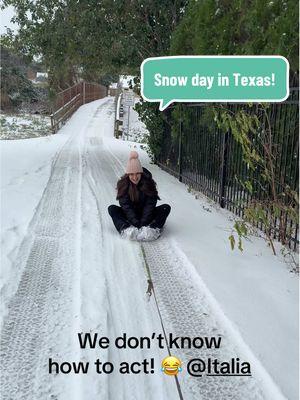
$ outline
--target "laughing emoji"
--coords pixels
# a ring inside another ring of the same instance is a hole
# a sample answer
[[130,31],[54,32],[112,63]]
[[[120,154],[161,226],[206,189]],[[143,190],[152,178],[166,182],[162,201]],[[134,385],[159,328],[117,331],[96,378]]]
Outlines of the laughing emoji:
[[180,372],[182,371],[182,367],[181,369],[182,362],[176,357],[172,356],[168,356],[162,360],[161,367],[161,371],[168,375],[177,375],[179,371]]

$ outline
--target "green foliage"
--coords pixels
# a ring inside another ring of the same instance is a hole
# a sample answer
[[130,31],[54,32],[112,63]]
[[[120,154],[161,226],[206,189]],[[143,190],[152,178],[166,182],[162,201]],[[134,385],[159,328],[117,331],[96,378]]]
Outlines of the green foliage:
[[[248,233],[248,229],[247,225],[245,221],[235,221],[234,226],[234,231],[237,235],[237,238],[238,248],[241,252],[243,251],[242,240],[242,239],[247,238]],[[236,244],[236,240],[233,232],[228,238],[230,242],[231,250],[234,250]]]
[[119,75],[117,74],[105,74],[101,76],[100,75],[99,81],[98,83],[103,85],[105,86],[109,86],[110,84],[118,82],[119,78]]
[[[69,0],[65,2],[58,0],[39,0],[35,2],[24,0],[4,0],[4,6],[15,6],[16,16],[15,21],[20,25],[18,36],[14,38],[8,35],[6,40],[14,41],[15,45],[25,54],[31,57],[39,55],[46,65],[49,74],[50,98],[54,97],[56,92],[74,84],[80,78],[106,84],[111,82],[107,75],[124,74],[138,75],[141,62],[147,57],[167,55],[169,51],[171,35],[182,16],[188,0],[151,0],[146,2],[139,0],[130,1],[92,0]],[[143,103],[136,108],[150,133],[148,142],[153,160],[159,156],[163,127],[162,115],[156,105]]]
[[34,2],[26,0],[4,0],[4,6],[14,6],[16,13],[15,20],[20,27],[16,42],[23,53],[32,56],[40,55],[44,61],[50,74],[50,84],[52,88],[61,89],[73,84],[82,75],[86,76],[95,81],[105,74],[139,74],[139,67],[144,58],[153,56],[164,55],[168,53],[171,33],[177,24],[187,1],[157,0],[145,1],[135,0],[130,2],[105,0],[70,0],[66,2],[59,0],[41,0]]
[[228,239],[229,239],[231,248],[231,250],[234,250],[235,244],[235,238],[233,234],[231,234]]
[[298,0],[254,0],[207,0],[203,1],[191,0],[187,9],[186,14],[172,36],[170,54],[221,55],[270,55],[279,54],[284,56],[289,60],[292,71],[298,71]]
[[[247,234],[243,231],[241,223],[246,227],[248,223],[262,228],[265,233],[267,240],[275,255],[275,248],[273,244],[273,239],[276,235],[283,244],[287,244],[287,238],[293,233],[288,230],[288,225],[287,221],[291,222],[290,226],[296,226],[298,219],[299,200],[295,191],[291,190],[290,186],[282,177],[281,173],[276,166],[276,158],[278,154],[278,144],[273,144],[273,131],[275,127],[270,123],[270,115],[271,111],[269,105],[264,104],[260,104],[254,110],[252,105],[244,106],[243,108],[223,107],[221,106],[214,108],[215,118],[219,128],[224,132],[230,132],[242,149],[243,159],[247,166],[248,170],[248,176],[244,181],[238,180],[242,187],[250,193],[251,199],[248,203],[244,205],[244,216],[242,222],[233,226],[238,235],[239,241],[239,247],[241,247],[241,240]],[[258,173],[265,181],[263,187],[259,181],[259,188],[255,177]],[[231,234],[229,238],[232,247],[234,247],[234,241]],[[288,157],[288,154],[282,154],[281,157]]]
[[196,128],[199,129],[203,128],[210,133],[215,133],[214,126],[211,122],[214,115],[213,111],[213,107],[203,109],[201,113],[201,118],[197,118],[197,128],[195,125],[196,116],[195,113],[196,108],[187,106],[181,103],[175,103],[174,107],[171,112],[172,118],[171,135],[172,133],[173,140],[178,140],[180,131],[180,121],[182,124],[182,136],[183,144],[187,139],[185,133],[187,130]]
[[[214,119],[217,123],[218,126],[224,133],[230,131],[233,135],[235,140],[239,143],[242,148],[244,162],[254,171],[258,163],[263,165],[264,159],[260,155],[257,148],[254,145],[253,137],[251,136],[256,134],[260,125],[257,115],[244,109],[232,110],[226,107],[221,106],[213,108],[214,115]],[[251,104],[250,109],[251,111]]]
[[30,80],[27,79],[25,75],[27,70],[26,61],[12,50],[2,45],[1,48],[2,63],[1,68],[1,105],[2,109],[19,106],[23,102],[28,101],[30,102],[37,101],[38,95]]

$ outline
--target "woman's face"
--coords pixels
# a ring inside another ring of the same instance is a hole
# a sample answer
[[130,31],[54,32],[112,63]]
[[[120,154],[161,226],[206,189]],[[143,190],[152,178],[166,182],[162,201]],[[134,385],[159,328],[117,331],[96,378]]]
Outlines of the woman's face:
[[130,181],[134,184],[137,185],[139,182],[141,178],[141,173],[130,173],[129,175],[128,173]]

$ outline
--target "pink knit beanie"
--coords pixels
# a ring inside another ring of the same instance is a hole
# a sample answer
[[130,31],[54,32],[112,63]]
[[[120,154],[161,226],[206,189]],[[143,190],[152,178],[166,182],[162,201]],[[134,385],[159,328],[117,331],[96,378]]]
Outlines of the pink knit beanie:
[[129,157],[128,164],[127,162],[126,172],[127,174],[136,173],[143,173],[143,170],[140,162],[138,157],[138,153],[135,151],[131,151]]

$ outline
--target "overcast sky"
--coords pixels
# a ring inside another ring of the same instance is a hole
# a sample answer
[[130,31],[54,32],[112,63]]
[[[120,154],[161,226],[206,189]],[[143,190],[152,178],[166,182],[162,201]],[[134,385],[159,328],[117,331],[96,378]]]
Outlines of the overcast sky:
[[3,10],[0,10],[0,34],[6,33],[6,29],[5,26],[11,28],[12,30],[16,30],[16,24],[12,24],[10,21],[11,19],[14,15],[14,9],[11,5]]

